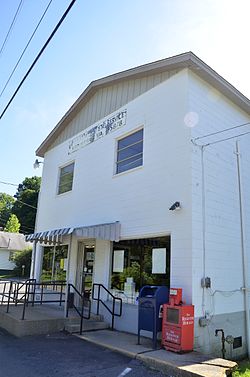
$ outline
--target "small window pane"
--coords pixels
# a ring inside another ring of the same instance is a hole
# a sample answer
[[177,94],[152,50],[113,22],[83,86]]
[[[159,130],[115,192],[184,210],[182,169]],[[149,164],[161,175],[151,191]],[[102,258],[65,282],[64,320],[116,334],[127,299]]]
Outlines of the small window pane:
[[118,164],[117,167],[117,173],[120,173],[127,170],[132,169],[136,167],[141,166],[143,162],[142,157],[142,155],[139,156],[131,158]]
[[142,153],[143,149],[143,145],[142,142],[139,143],[132,146],[127,147],[118,152],[118,161],[124,160],[125,159],[133,155],[135,155],[139,153]]
[[143,140],[143,129],[140,130],[118,141],[118,150],[132,144]]
[[116,172],[117,174],[134,168],[143,165],[143,129],[142,129],[118,141],[117,160]]
[[60,174],[59,185],[58,190],[58,194],[61,194],[72,190],[73,181],[74,167],[74,163],[71,164],[66,166],[62,168],[61,167]]

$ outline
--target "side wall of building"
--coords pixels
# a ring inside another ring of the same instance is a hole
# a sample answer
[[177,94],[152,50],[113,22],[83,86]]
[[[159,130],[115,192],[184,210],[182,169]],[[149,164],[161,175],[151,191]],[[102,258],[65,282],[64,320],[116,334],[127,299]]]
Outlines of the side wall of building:
[[[195,306],[196,326],[196,347],[219,352],[221,345],[220,336],[215,338],[215,329],[221,328],[225,330],[225,335],[243,336],[243,347],[233,350],[233,357],[245,352],[244,292],[240,288],[244,286],[243,277],[240,215],[236,147],[236,138],[217,143],[219,141],[249,131],[249,125],[235,129],[196,140],[197,144],[204,145],[203,150],[198,146],[193,146],[192,170],[193,176],[192,200],[193,204],[192,224],[193,242],[193,302]],[[193,120],[192,137],[196,138],[248,122],[250,117],[206,83],[200,79],[194,74],[190,72],[189,77],[191,119]],[[238,138],[241,151],[242,170],[242,188],[245,201],[244,208],[244,221],[247,229],[250,219],[249,197],[250,182],[248,173],[250,156],[249,147],[250,137],[246,136]],[[205,275],[211,279],[211,288],[201,289],[201,280]],[[206,317],[207,326],[201,328],[198,321],[200,317]],[[245,247],[248,254],[250,253],[250,246],[249,237],[246,233]],[[226,344],[229,358],[230,346]],[[204,173],[204,183],[202,179],[202,168]],[[202,163],[202,152],[204,158]]]
[[[127,239],[165,235],[171,235],[171,285],[183,286],[187,302],[191,302],[192,296],[191,219],[191,155],[190,130],[183,121],[187,112],[188,71],[184,70],[177,74],[128,103],[118,110],[127,110],[126,125],[69,155],[68,150],[70,139],[46,153],[44,163],[44,167],[37,220],[37,231],[59,228],[89,225],[117,221],[121,222],[121,238]],[[143,166],[138,168],[118,175],[114,174],[117,139],[141,127],[144,129]],[[75,162],[74,182],[72,191],[58,196],[57,191],[59,168],[71,161]],[[168,210],[175,201],[181,201],[182,210],[178,212]],[[102,264],[96,263],[96,276],[102,275]]]
[[15,266],[14,262],[10,260],[10,255],[11,251],[10,250],[0,249],[0,270],[13,270],[13,269]]

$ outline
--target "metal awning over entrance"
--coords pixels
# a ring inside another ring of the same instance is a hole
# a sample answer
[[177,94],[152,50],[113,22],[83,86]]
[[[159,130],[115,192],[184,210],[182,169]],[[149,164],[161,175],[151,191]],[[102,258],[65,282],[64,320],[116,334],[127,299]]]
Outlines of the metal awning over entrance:
[[50,243],[54,244],[62,242],[62,237],[68,235],[73,234],[79,237],[100,239],[114,241],[118,242],[120,239],[120,223],[118,222],[99,224],[95,225],[78,227],[74,228],[64,228],[47,231],[42,232],[38,232],[26,236],[26,241],[34,241],[42,243]]
[[26,236],[26,241],[36,241],[44,243],[58,243],[62,241],[62,237],[66,235],[73,233],[74,229],[75,228],[62,228],[60,229],[52,230],[50,231],[38,232]]

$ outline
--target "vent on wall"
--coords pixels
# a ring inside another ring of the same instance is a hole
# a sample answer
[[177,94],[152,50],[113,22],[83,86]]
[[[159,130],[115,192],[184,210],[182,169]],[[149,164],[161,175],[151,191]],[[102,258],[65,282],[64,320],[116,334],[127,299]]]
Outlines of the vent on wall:
[[242,347],[242,336],[238,337],[235,337],[233,343],[233,349],[239,348]]

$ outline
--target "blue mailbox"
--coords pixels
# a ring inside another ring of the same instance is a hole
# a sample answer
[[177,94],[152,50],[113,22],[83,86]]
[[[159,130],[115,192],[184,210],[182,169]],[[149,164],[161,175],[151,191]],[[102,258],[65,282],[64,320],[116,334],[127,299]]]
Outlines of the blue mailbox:
[[138,301],[138,344],[140,344],[140,331],[145,330],[153,333],[153,346],[155,350],[157,346],[157,333],[162,330],[162,316],[160,312],[161,310],[161,305],[167,303],[169,299],[169,291],[168,287],[164,286],[153,286],[145,285],[140,291]]

